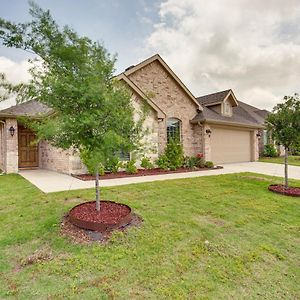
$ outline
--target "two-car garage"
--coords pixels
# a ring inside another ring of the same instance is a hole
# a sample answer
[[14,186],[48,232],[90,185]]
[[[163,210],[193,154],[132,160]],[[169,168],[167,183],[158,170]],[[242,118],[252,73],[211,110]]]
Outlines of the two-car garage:
[[248,162],[252,160],[253,153],[252,146],[252,135],[253,131],[249,130],[244,130],[227,127],[215,127],[211,126],[211,135],[210,139],[211,153],[211,160],[216,164],[224,163],[243,162]]

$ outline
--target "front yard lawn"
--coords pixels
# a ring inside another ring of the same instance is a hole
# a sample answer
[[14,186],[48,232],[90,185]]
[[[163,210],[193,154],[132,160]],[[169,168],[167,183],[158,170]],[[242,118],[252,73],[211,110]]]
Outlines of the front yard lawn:
[[[263,157],[258,160],[261,162],[276,163],[280,164],[284,164],[284,157]],[[289,165],[300,166],[300,156],[289,156],[288,161]]]
[[[73,244],[59,235],[60,221],[62,217],[70,208],[84,199],[92,199],[94,190],[72,191],[45,195],[21,177],[17,175],[0,176],[0,298],[23,299],[204,299],[299,299],[300,273],[299,268],[300,246],[299,198],[286,197],[269,192],[266,187],[271,183],[279,183],[283,180],[250,173],[237,174],[192,178],[106,188],[102,190],[102,198],[123,202],[130,205],[144,220],[142,228],[132,228],[126,233],[115,233],[107,245],[83,245]],[[294,185],[300,186],[300,181],[290,181]]]

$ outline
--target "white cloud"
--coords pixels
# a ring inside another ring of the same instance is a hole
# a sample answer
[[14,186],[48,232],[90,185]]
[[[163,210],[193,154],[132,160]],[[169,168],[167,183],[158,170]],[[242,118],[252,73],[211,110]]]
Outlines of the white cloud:
[[299,92],[300,72],[300,0],[270,0],[266,1],[256,0],[165,0],[159,7],[160,22],[154,26],[154,30],[147,40],[147,54],[155,52],[160,53],[170,66],[188,86],[196,96],[232,87],[238,98],[262,108],[271,109],[284,95]]
[[[29,81],[30,77],[28,70],[30,66],[29,62],[26,60],[24,60],[20,62],[15,62],[3,56],[0,56],[0,73],[4,73],[9,81],[16,84],[16,83],[25,82]],[[5,101],[1,102],[0,103],[0,109],[3,109],[11,106],[15,104],[15,98],[11,98]]]

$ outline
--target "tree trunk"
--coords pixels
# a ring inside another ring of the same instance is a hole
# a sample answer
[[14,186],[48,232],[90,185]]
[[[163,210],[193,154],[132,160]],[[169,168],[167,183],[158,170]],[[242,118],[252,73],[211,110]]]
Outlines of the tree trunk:
[[98,166],[97,166],[95,174],[95,186],[96,202],[96,210],[99,211],[100,211],[100,198],[99,181],[99,170]]
[[285,147],[285,153],[284,162],[285,166],[284,170],[285,174],[285,188],[288,188],[288,149],[289,148]]

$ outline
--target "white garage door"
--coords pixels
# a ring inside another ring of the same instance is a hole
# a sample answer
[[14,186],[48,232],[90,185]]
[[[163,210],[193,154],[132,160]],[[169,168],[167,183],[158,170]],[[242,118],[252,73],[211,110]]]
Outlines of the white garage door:
[[251,161],[251,138],[250,131],[246,131],[229,129],[225,129],[216,127],[211,127],[211,148],[212,160],[215,164],[217,163],[221,163],[242,162]]

